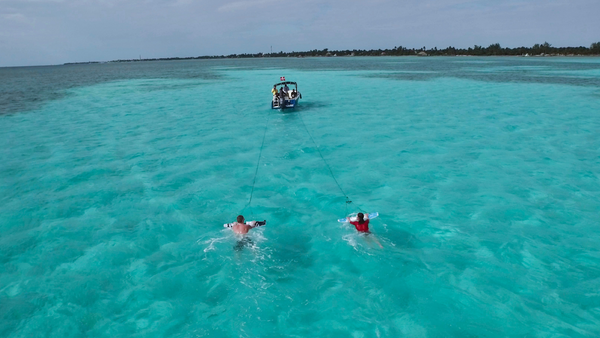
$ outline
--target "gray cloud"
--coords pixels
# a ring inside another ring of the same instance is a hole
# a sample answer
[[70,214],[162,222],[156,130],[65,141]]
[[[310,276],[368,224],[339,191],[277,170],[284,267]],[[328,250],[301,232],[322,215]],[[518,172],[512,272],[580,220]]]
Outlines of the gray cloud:
[[600,24],[596,17],[600,10],[600,3],[596,0],[496,0],[424,0],[326,1],[308,0],[288,1],[266,0],[205,1],[187,0],[0,0],[0,66],[51,64],[79,61],[125,59],[143,57],[193,56],[238,53],[268,52],[272,45],[274,51],[283,51],[320,49],[387,48],[401,45],[409,47],[434,47],[485,45],[498,42],[505,46],[515,47],[548,41],[556,46],[586,45],[599,40]]

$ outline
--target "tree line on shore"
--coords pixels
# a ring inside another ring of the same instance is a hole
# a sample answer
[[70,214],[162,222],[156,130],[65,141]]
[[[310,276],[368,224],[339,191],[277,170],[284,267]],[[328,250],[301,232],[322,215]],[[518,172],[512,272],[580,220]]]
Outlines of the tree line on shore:
[[308,51],[295,52],[261,53],[250,53],[223,55],[204,56],[192,57],[178,57],[143,59],[115,60],[114,62],[150,61],[161,60],[181,60],[204,59],[241,58],[284,57],[314,57],[337,56],[448,56],[587,56],[600,55],[600,42],[592,43],[589,48],[584,46],[574,47],[554,47],[550,43],[546,42],[542,44],[536,44],[531,47],[504,48],[498,43],[492,44],[486,47],[476,45],[468,48],[457,48],[450,46],[443,49],[439,49],[435,47],[428,49],[426,47],[418,48],[409,48],[401,46],[397,46],[392,49],[380,49],[362,50],[358,49],[348,50],[330,50],[326,48],[321,50],[316,49]]

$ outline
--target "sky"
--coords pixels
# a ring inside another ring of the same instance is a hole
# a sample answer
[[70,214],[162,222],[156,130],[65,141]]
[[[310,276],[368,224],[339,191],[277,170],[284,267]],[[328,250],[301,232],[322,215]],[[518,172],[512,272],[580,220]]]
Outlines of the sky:
[[449,46],[460,48],[497,43],[504,47],[532,46],[546,41],[556,47],[587,46],[600,40],[600,0],[302,0],[22,0],[0,0],[0,67],[60,64],[70,62],[103,61],[140,58],[180,57],[267,52],[289,52],[328,48],[332,50],[393,48],[397,46],[412,48],[445,48]]

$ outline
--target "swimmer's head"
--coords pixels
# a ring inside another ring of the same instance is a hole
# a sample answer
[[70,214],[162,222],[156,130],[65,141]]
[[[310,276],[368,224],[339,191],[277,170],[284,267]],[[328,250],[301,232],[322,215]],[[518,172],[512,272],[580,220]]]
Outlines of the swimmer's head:
[[357,216],[361,221],[364,217],[364,214],[362,213],[358,213]]
[[243,223],[245,220],[243,216],[242,215],[238,215],[236,221],[239,223]]

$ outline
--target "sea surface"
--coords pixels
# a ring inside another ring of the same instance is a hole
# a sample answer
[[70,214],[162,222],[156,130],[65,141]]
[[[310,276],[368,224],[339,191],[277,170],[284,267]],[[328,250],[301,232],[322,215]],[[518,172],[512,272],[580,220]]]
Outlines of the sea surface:
[[[330,58],[278,58],[116,63],[14,68],[0,68],[0,337],[600,337],[600,58],[334,57]],[[297,110],[270,110],[271,89],[281,76],[296,82],[303,97]],[[380,213],[370,224],[372,234],[366,237],[337,219],[359,211]],[[239,213],[249,220],[267,220],[267,225],[252,230],[242,243],[222,224],[232,222]]]

